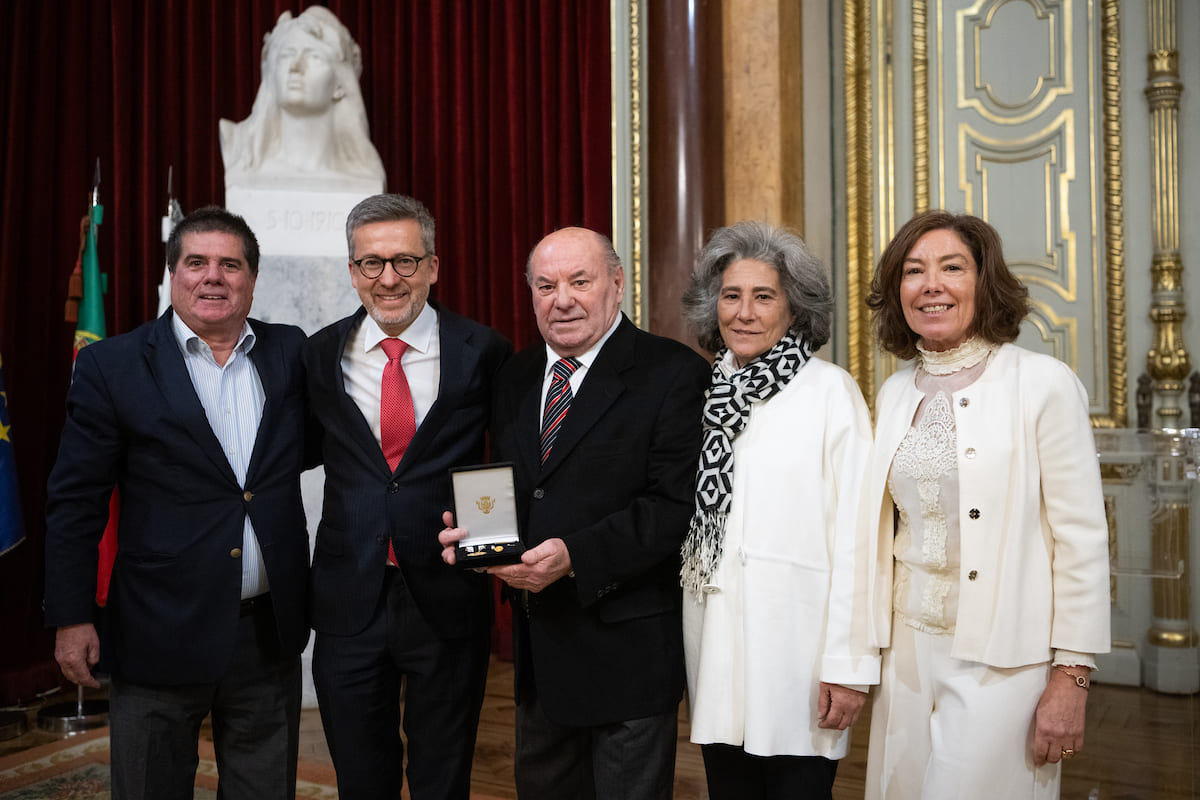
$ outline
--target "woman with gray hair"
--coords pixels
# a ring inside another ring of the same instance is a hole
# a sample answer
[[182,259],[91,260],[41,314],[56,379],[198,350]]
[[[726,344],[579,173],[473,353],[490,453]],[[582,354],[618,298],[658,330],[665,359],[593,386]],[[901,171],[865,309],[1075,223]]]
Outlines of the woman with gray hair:
[[741,222],[717,231],[700,253],[682,310],[704,348],[717,352],[705,407],[695,512],[682,554],[683,616],[692,741],[702,745],[710,798],[830,798],[837,762],[848,750],[848,728],[857,719],[868,686],[878,681],[879,659],[867,638],[865,570],[859,567],[857,530],[859,500],[872,442],[867,407],[853,379],[842,369],[811,355],[829,339],[833,301],[827,273],[794,233],[759,222]]

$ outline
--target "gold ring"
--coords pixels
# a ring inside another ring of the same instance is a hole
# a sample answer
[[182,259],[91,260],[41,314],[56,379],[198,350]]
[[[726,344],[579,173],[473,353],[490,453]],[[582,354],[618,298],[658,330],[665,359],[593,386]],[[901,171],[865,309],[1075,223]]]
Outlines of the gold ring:
[[1063,759],[1069,759],[1074,757],[1076,753],[1075,749],[1063,748],[1061,754]]

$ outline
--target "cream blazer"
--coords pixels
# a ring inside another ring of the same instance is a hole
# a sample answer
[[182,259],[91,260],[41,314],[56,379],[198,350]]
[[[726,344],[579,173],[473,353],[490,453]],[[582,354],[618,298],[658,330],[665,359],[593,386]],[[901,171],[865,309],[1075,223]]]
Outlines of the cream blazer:
[[879,654],[868,642],[867,562],[857,546],[862,491],[871,445],[870,419],[862,394],[851,377],[839,367],[813,357],[778,395],[753,407],[746,427],[734,441],[732,495],[722,559],[701,602],[685,590],[683,617],[693,742],[741,745],[755,755],[817,755],[839,759],[846,753],[848,733],[817,728],[818,681],[857,685],[878,683]]
[[[1086,391],[1069,367],[1059,360],[1009,344],[1001,346],[976,382],[951,397],[956,426],[960,493],[959,518],[961,537],[960,594],[952,656],[1003,668],[1049,661],[1054,648],[1094,654],[1110,650],[1110,625],[1108,541],[1098,458],[1089,421]],[[873,640],[881,647],[889,646],[892,612],[894,513],[886,482],[896,450],[910,427],[922,395],[915,387],[915,369],[911,366],[889,377],[877,396],[875,441],[866,498],[876,534],[870,556],[875,577],[871,590]]]

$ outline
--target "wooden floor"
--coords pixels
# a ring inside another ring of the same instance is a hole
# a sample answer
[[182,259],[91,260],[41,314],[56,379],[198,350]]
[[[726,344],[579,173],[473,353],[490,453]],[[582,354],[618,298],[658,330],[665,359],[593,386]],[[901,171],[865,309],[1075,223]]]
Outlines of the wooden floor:
[[[1108,686],[1097,683],[1090,689],[1085,751],[1067,764],[1061,789],[1064,800],[1189,800],[1200,797],[1200,698],[1163,695],[1142,689]],[[512,769],[514,710],[511,664],[492,660],[478,734],[472,784],[474,792],[499,798],[516,798]],[[675,800],[707,800],[700,748],[690,743],[686,707],[681,707],[675,786]],[[856,725],[850,753],[840,764],[834,794],[836,800],[857,800],[863,796],[869,715],[864,715]],[[316,712],[306,712],[301,758],[328,759]]]
[[[1164,695],[1141,689],[1096,684],[1090,691],[1085,750],[1067,765],[1064,775],[1062,797],[1067,800],[1186,800],[1200,797],[1200,696],[1184,697]],[[516,798],[512,774],[514,708],[511,665],[493,659],[479,730],[472,784],[475,794],[497,798]],[[686,709],[681,709],[679,742],[676,765],[675,798],[679,800],[704,800],[707,796],[699,748],[689,742]],[[834,795],[837,800],[856,800],[863,796],[868,720],[865,716],[858,723],[849,756],[840,763]],[[308,710],[302,713],[300,755],[302,761],[329,764],[330,760],[317,710]],[[0,744],[0,756],[45,743],[51,736],[36,730]]]

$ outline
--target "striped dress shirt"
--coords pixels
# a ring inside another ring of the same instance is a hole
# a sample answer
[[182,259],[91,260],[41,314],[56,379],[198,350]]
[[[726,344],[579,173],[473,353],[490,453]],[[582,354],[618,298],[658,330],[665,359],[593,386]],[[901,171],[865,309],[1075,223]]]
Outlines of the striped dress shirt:
[[[211,428],[222,448],[240,486],[244,488],[248,468],[265,402],[265,394],[260,377],[248,354],[255,344],[256,338],[248,323],[244,322],[237,344],[223,366],[216,363],[210,347],[175,314],[173,318],[173,329],[195,390],[204,409]],[[241,598],[247,599],[269,591],[268,580],[258,541],[247,514],[243,529]]]

